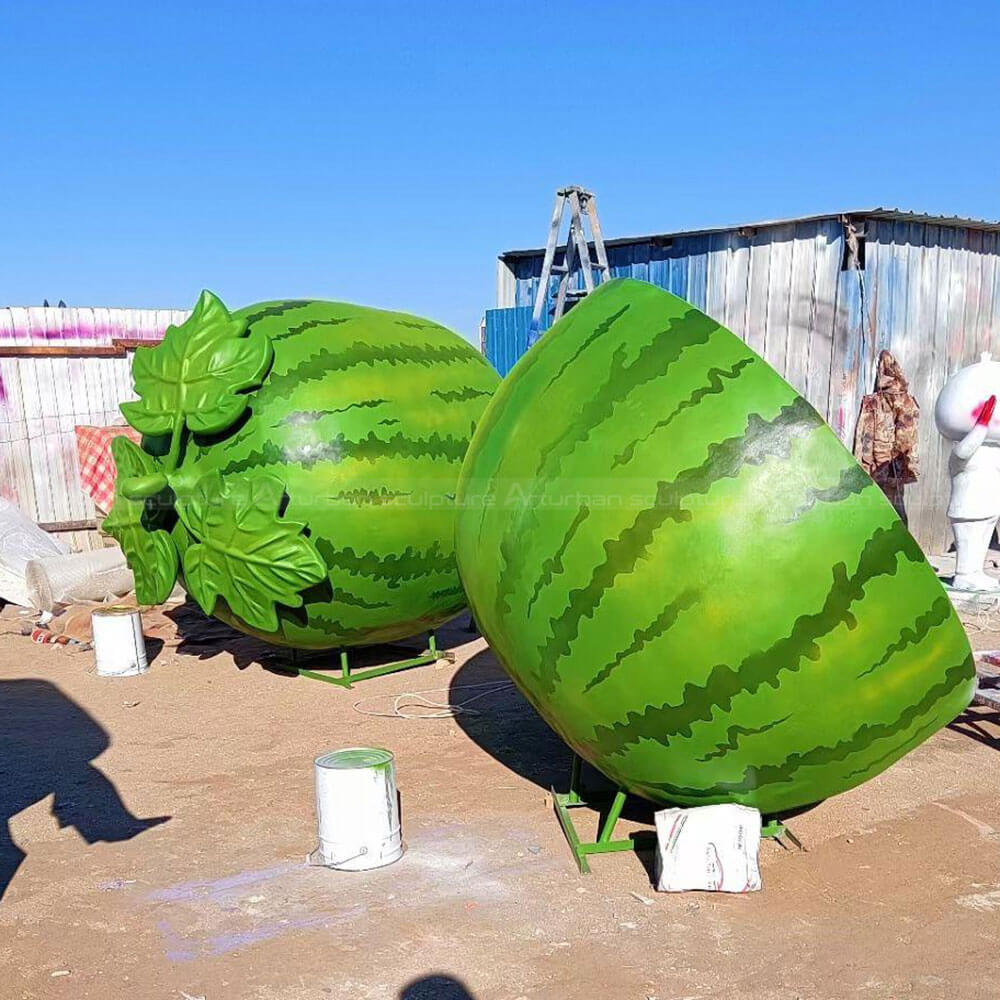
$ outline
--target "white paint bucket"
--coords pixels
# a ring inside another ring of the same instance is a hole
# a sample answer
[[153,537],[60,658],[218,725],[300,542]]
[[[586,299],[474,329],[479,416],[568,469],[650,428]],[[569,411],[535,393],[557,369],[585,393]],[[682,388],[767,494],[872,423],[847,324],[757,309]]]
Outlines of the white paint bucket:
[[393,753],[381,748],[347,748],[323,754],[315,760],[315,771],[319,845],[310,857],[316,864],[347,871],[362,871],[391,864],[402,856],[403,850]]
[[140,614],[135,608],[115,606],[95,610],[92,614],[93,641],[95,652],[97,673],[102,676],[122,677],[144,673],[147,669],[147,658]]

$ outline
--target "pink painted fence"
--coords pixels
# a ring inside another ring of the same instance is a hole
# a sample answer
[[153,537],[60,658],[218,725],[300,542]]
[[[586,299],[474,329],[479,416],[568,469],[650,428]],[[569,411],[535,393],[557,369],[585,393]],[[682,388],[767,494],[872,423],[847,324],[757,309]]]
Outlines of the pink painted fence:
[[[122,350],[117,357],[111,353],[117,342],[159,341],[168,325],[183,322],[188,311],[96,308],[14,307],[0,309],[0,494],[18,505],[27,516],[58,533],[76,550],[101,545],[92,526],[96,522],[93,503],[80,487],[75,427],[81,424],[105,426],[124,423],[118,404],[134,397],[131,376],[132,350]],[[92,352],[105,349],[105,357]]]

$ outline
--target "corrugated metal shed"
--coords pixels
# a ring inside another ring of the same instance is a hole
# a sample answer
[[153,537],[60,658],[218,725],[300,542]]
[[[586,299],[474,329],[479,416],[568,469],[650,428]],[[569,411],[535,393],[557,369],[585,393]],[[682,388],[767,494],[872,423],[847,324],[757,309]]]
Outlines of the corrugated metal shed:
[[[1000,223],[874,208],[785,220],[607,241],[612,276],[647,280],[685,298],[739,335],[811,401],[848,446],[852,446],[861,397],[871,389],[877,355],[884,348],[891,350],[903,366],[923,411],[920,426],[921,479],[907,490],[906,505],[912,532],[928,552],[945,551],[951,540],[945,513],[947,498],[947,448],[934,428],[932,406],[946,377],[988,349],[1000,357]],[[542,249],[509,252],[499,257],[497,309],[486,312],[485,353],[504,375],[521,353],[541,265]],[[859,260],[852,259],[846,235],[850,226],[860,237]]]
[[122,401],[133,398],[131,371],[132,350],[137,343],[160,341],[168,324],[184,322],[188,311],[84,308],[0,308],[0,494],[17,504],[28,517],[59,533],[75,550],[98,544],[94,530],[95,511],[91,501],[80,488],[74,427],[85,424],[106,425],[125,423],[118,408]]

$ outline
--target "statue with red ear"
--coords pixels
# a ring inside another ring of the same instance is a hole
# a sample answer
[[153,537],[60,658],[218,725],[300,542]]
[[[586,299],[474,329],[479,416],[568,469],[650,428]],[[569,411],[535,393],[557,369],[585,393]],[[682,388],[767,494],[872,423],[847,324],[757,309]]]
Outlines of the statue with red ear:
[[935,410],[935,419],[939,432],[954,443],[949,461],[951,496],[948,511],[955,539],[956,567],[953,586],[962,591],[989,592],[1000,590],[1000,582],[983,571],[990,543],[1000,512],[1000,414],[995,413],[997,395],[1000,391],[1000,363],[993,361],[990,354],[984,353],[979,362],[962,369],[949,379],[938,397]]

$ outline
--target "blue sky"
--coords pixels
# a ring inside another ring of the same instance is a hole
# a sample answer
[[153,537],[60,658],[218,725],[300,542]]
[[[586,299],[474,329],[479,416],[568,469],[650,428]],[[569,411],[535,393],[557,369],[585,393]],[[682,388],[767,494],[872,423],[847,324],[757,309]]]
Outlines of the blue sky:
[[606,236],[628,235],[876,205],[993,218],[1000,216],[1000,15],[994,3],[573,3],[304,3],[4,3],[0,73],[0,305],[65,300],[71,305],[189,306],[206,286],[234,307],[264,298],[314,296],[403,309],[438,319],[473,339],[482,310],[493,305],[495,258],[501,250],[542,243],[556,186],[579,182],[598,192]]

